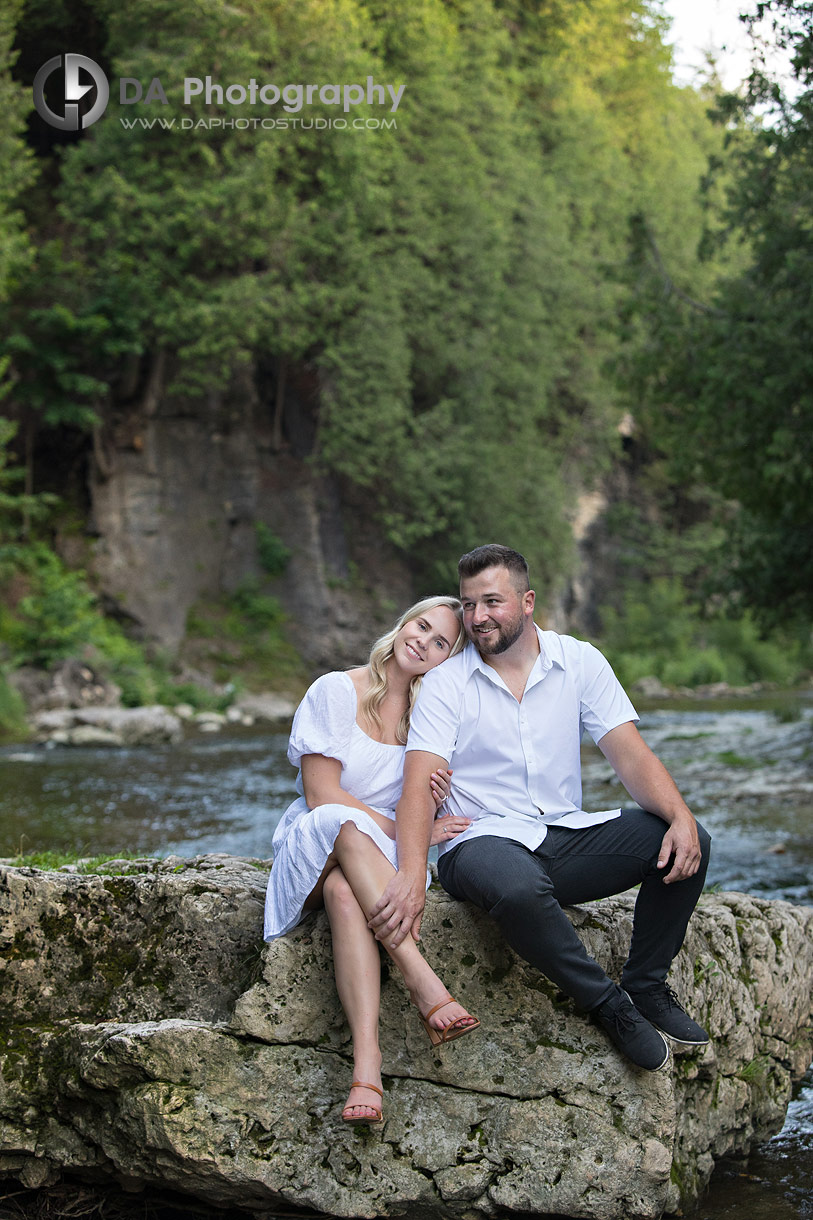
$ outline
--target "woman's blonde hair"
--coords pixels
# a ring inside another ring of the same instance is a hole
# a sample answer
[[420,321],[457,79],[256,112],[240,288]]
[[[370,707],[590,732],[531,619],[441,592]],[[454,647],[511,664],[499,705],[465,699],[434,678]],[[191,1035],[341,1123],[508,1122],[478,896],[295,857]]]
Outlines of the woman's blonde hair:
[[[425,615],[432,610],[444,606],[452,610],[458,620],[458,633],[450,648],[449,657],[460,651],[465,641],[465,634],[462,618],[462,603],[455,597],[436,596],[423,599],[407,609],[391,629],[377,640],[372,647],[368,663],[371,677],[368,689],[360,700],[360,708],[363,716],[380,731],[382,724],[378,709],[387,691],[386,665],[393,655],[395,639],[402,628],[409,622]],[[397,727],[396,736],[399,743],[406,744],[411,713],[421,685],[422,675],[416,675],[412,680],[409,690],[408,705]]]

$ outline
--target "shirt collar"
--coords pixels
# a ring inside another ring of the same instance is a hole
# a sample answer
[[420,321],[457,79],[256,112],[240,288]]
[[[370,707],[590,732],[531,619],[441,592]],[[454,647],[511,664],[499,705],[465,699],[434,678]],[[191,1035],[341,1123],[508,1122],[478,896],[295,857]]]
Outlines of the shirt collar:
[[[540,647],[540,652],[529,675],[526,689],[541,678],[554,666],[565,670],[564,653],[560,636],[552,631],[543,631],[534,623]],[[495,681],[500,685],[504,685],[496,670],[485,662],[475,645],[469,640],[464,651],[468,654],[470,674],[479,669],[490,681]]]
[[564,651],[560,634],[553,631],[544,631],[535,624],[536,630],[540,645],[540,657],[545,658],[545,667],[546,671],[555,665],[564,671],[565,667]]

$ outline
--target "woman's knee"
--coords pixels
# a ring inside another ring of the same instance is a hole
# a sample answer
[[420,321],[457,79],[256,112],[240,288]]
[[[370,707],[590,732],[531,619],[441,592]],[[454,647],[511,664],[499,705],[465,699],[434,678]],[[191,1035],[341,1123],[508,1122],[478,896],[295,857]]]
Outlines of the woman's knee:
[[342,870],[338,867],[334,867],[326,876],[324,882],[324,893],[326,898],[341,900],[352,894],[350,886]]
[[323,889],[323,901],[330,914],[345,911],[354,913],[358,908],[358,903],[352,890],[343,872],[339,867],[335,867],[325,877]]
[[336,841],[337,845],[341,843],[350,844],[357,842],[360,836],[363,834],[352,820],[348,820],[343,822],[339,830]]

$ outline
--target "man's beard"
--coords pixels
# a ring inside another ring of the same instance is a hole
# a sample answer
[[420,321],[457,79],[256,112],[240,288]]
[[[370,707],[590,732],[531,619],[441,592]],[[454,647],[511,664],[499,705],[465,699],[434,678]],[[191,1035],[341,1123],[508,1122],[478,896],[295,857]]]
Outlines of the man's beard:
[[494,656],[504,653],[520,638],[524,629],[524,617],[520,613],[513,622],[497,626],[496,635],[487,639],[482,637],[477,631],[473,630],[469,633],[469,637],[482,655]]

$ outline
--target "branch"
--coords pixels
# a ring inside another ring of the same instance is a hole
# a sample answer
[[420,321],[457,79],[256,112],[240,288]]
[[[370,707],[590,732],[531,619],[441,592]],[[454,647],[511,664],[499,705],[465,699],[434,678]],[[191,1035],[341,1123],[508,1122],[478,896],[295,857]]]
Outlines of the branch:
[[673,294],[680,300],[696,311],[711,316],[724,319],[730,316],[724,311],[705,304],[696,300],[680,289],[669,274],[652,231],[646,220],[642,219],[641,224],[648,245],[656,264],[657,270],[663,280],[666,296]]

